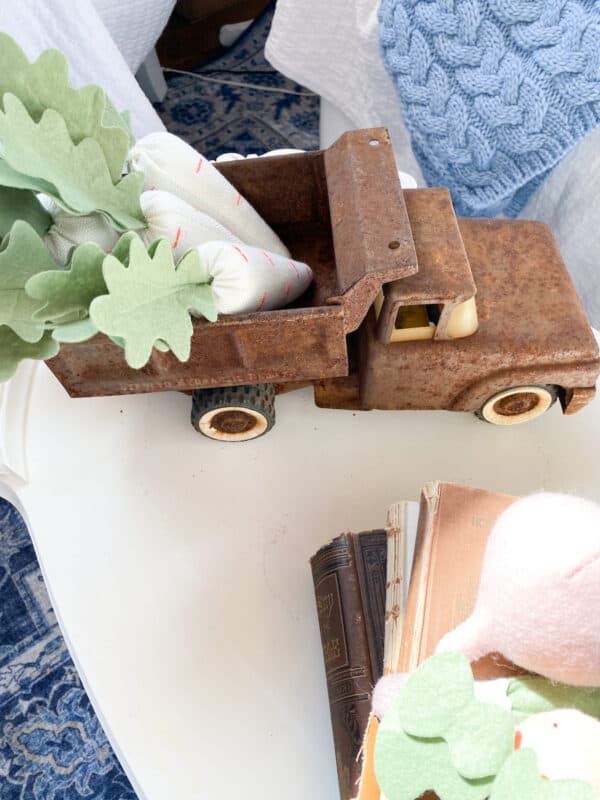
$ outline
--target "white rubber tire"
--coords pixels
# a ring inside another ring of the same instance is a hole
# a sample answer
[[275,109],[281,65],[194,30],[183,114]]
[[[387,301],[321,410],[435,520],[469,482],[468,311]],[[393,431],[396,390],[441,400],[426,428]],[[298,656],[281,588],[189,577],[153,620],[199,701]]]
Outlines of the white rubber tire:
[[506,426],[524,423],[541,416],[552,406],[556,399],[556,391],[551,387],[536,385],[514,387],[501,391],[489,398],[482,407],[478,414],[483,420],[491,424]]
[[[199,432],[212,439],[223,441],[245,441],[257,438],[265,433],[270,424],[264,415],[259,411],[238,406],[229,406],[209,410],[201,416],[197,424]],[[250,425],[248,429],[237,432],[221,430],[216,421],[224,414],[238,414],[246,417]]]

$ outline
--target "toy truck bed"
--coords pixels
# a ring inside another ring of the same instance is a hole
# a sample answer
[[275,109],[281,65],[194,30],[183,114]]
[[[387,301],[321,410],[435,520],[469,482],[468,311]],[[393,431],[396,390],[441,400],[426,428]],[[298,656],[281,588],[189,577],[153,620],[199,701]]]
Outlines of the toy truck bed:
[[261,383],[298,383],[348,375],[347,334],[359,327],[383,284],[416,273],[417,258],[388,134],[383,128],[348,133],[327,150],[287,156],[251,159],[217,166],[283,239],[294,258],[310,264],[315,276],[313,284],[294,306],[281,310],[220,317],[218,322],[195,321],[190,360],[182,364],[172,354],[155,351],[146,367],[137,371],[127,366],[121,349],[101,333],[85,344],[63,345],[59,355],[47,363],[72,397],[82,397]]

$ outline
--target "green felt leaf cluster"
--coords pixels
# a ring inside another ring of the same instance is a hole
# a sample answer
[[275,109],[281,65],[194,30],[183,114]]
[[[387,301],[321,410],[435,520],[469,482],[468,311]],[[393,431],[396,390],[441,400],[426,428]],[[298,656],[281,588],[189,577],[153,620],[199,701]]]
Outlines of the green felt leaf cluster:
[[[409,679],[385,715],[379,727],[375,749],[375,770],[379,785],[386,800],[414,800],[427,791],[434,791],[441,800],[511,800],[592,800],[593,790],[589,784],[576,780],[542,780],[535,753],[531,749],[513,750],[514,725],[513,713],[492,704],[475,699],[473,677],[468,660],[457,653],[440,653],[426,660]],[[564,687],[551,689],[548,680],[524,678],[512,681],[509,691],[514,707],[529,708],[533,714],[549,702],[556,701],[595,707],[598,700],[593,691]]]
[[43,242],[30,225],[23,221],[16,221],[0,250],[0,325],[8,327],[24,341],[30,343],[38,342],[43,336],[45,328],[43,323],[34,317],[41,305],[39,301],[26,293],[25,286],[31,277],[44,270],[55,269],[56,266]]
[[[22,358],[46,359],[56,355],[61,342],[83,342],[102,330],[123,346],[128,363],[136,368],[147,363],[153,348],[174,353],[181,361],[189,358],[193,314],[216,320],[216,304],[196,251],[190,251],[176,265],[167,241],[155,242],[148,251],[133,231],[146,225],[139,201],[144,175],[138,172],[121,176],[132,136],[127,115],[114,109],[101,88],[94,85],[76,89],[69,84],[67,60],[58,50],[47,50],[32,64],[10,36],[0,32],[0,271],[0,380],[11,376]],[[92,241],[72,249],[67,267],[58,269],[42,239],[54,222],[38,198],[39,193],[51,197],[69,215],[103,214],[123,235],[109,257]]]
[[123,342],[127,363],[134,368],[141,368],[147,363],[154,347],[164,350],[166,346],[181,362],[189,359],[193,329],[191,313],[200,314],[213,322],[217,317],[214,297],[203,270],[196,250],[189,251],[175,264],[171,247],[166,239],[157,240],[147,250],[137,234],[130,233],[122,237],[111,255],[104,257],[103,274],[109,294],[95,298],[90,306],[90,317],[98,329],[109,336]]
[[121,176],[131,138],[126,118],[115,110],[100,87],[92,85],[77,90],[69,85],[67,59],[57,50],[46,50],[34,63],[30,63],[21,49],[8,35],[0,33],[0,186],[28,193],[31,198],[26,201],[22,193],[23,216],[11,218],[10,196],[0,193],[0,234],[17,218],[26,219],[41,234],[49,222],[35,205],[34,193],[43,193],[52,197],[65,211],[78,215],[101,211],[118,230],[138,229],[146,225],[139,202],[143,179],[140,175]]
[[41,271],[52,269],[56,266],[41,239],[35,231],[27,222],[18,220],[12,227],[9,233],[4,239],[0,248],[0,382],[10,378],[23,358],[42,359],[50,358],[58,353],[58,346],[46,329],[44,323],[34,318],[42,303],[27,294],[25,287],[31,277]]
[[60,51],[52,49],[44,51],[35,62],[30,63],[19,45],[8,34],[0,33],[0,104],[4,107],[2,98],[9,93],[19,99],[34,122],[39,122],[46,109],[53,109],[63,118],[71,141],[76,144],[89,137],[97,141],[102,151],[113,182],[119,181],[129,146],[129,132],[123,118],[110,103],[100,86],[89,85],[79,89],[71,87],[68,77],[68,62]]
[[43,235],[48,231],[52,223],[52,217],[44,208],[32,191],[3,186],[0,186],[0,240],[10,231],[15,221],[22,220],[29,223],[38,234]]
[[70,315],[74,315],[78,318],[88,313],[89,305],[94,298],[106,291],[106,286],[102,273],[102,266],[105,254],[95,243],[85,243],[74,249],[67,270],[52,270],[38,273],[28,280],[26,290],[29,296],[44,303],[34,313],[34,318],[48,322],[57,322]]
[[525,676],[511,679],[507,689],[507,695],[510,700],[513,712],[525,716],[563,708],[574,708],[590,716],[600,719],[600,687],[587,687],[571,686],[554,682],[539,676]]
[[146,364],[154,347],[164,352],[171,350],[182,362],[189,358],[193,328],[191,315],[202,315],[213,322],[217,317],[215,300],[196,250],[190,251],[175,264],[170,243],[164,239],[154,243],[147,249],[137,234],[128,232],[118,241],[111,255],[107,255],[94,243],[85,243],[73,249],[66,268],[57,268],[41,238],[27,222],[19,220],[13,224],[0,249],[0,331],[3,345],[0,349],[0,380],[5,380],[13,374],[19,361],[25,358],[49,359],[58,353],[59,344],[83,342],[102,330],[124,348],[127,362],[135,369]]
[[51,333],[45,333],[40,340],[34,343],[28,343],[22,339],[7,326],[0,326],[0,382],[4,382],[12,377],[21,361],[25,359],[44,360],[51,358],[58,354],[60,345],[52,338]]
[[510,712],[492,704],[475,699],[473,677],[468,660],[457,653],[443,653],[432,656],[415,671],[386,714],[380,726],[375,751],[375,766],[378,780],[387,800],[411,800],[428,790],[434,790],[442,800],[482,799],[488,796],[493,779],[513,748],[514,725]]
[[0,111],[0,138],[2,142],[2,160],[0,164],[0,184],[41,192],[53,197],[61,207],[74,214],[87,214],[97,211],[104,213],[119,231],[144,227],[145,221],[139,202],[143,181],[142,173],[132,173],[113,183],[101,146],[96,140],[87,137],[75,145],[71,139],[63,117],[52,109],[45,110],[38,124],[31,118],[22,102],[14,95],[7,94],[3,97],[4,111]]

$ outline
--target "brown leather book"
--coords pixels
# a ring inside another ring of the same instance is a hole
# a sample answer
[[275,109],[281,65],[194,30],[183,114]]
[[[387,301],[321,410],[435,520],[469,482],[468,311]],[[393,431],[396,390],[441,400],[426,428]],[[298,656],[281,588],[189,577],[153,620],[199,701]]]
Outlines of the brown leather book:
[[[432,654],[443,635],[453,629],[470,615],[474,607],[485,548],[491,527],[500,513],[518,498],[516,497],[450,483],[437,481],[425,484],[421,494],[419,520],[406,612],[401,638],[399,659],[394,671],[403,672],[411,671]],[[369,722],[369,734],[366,740],[358,800],[381,800],[373,768],[374,745],[378,723],[373,715]],[[521,671],[497,654],[492,654],[471,665],[475,676],[480,679],[512,676]],[[425,796],[431,800],[436,797],[432,792]]]
[[386,534],[383,529],[355,534],[344,533],[322,548],[311,558],[311,562],[326,675],[341,800],[349,800],[356,795],[361,766],[358,759],[370,711],[372,688],[382,674],[383,664],[386,585]]

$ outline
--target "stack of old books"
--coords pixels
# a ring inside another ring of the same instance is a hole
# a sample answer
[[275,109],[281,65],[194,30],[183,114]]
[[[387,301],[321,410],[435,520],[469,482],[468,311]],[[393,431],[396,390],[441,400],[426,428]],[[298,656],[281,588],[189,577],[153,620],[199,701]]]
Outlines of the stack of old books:
[[[370,714],[372,689],[383,673],[411,671],[433,653],[440,638],[469,616],[475,603],[481,565],[489,532],[496,518],[516,497],[443,482],[435,482],[424,485],[419,503],[407,501],[396,503],[388,510],[386,529],[340,535],[318,551],[311,560],[328,690],[341,800],[379,800],[380,795],[372,769],[372,753],[378,721]],[[513,667],[489,656],[472,666],[477,678],[511,675]]]

